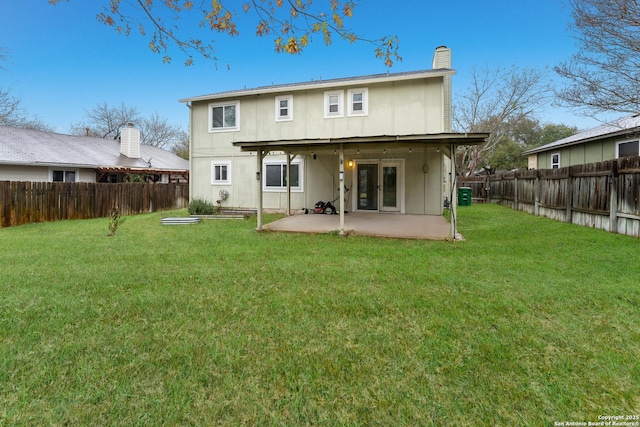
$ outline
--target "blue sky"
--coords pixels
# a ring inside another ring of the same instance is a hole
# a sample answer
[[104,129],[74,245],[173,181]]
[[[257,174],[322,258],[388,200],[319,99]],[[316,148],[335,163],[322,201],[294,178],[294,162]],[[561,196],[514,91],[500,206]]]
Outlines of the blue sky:
[[[255,37],[248,20],[242,16],[241,36],[232,39],[216,34],[211,37],[217,41],[218,64],[197,57],[195,66],[185,67],[179,52],[171,52],[175,60],[170,64],[163,64],[160,56],[149,51],[146,40],[137,35],[120,36],[97,21],[96,16],[108,0],[72,0],[51,7],[46,0],[7,1],[0,16],[0,47],[8,58],[0,72],[0,87],[11,90],[30,114],[37,116],[60,132],[67,133],[72,124],[80,122],[96,104],[104,102],[116,106],[122,103],[137,108],[144,116],[156,112],[174,124],[188,128],[188,110],[178,99],[193,96],[248,87],[381,73],[388,71],[383,63],[374,57],[373,47],[365,43],[350,44],[338,40],[327,48],[319,36],[302,55],[292,56],[274,53],[272,39]],[[453,79],[454,95],[468,87],[471,68],[518,66],[524,68],[549,69],[549,77],[558,80],[550,68],[569,58],[577,47],[568,30],[570,11],[566,0],[402,0],[398,1],[362,0],[348,26],[361,35],[372,38],[393,33],[400,38],[400,53],[404,60],[392,68],[391,73],[430,68],[434,49],[443,44],[452,49],[453,67],[458,73]],[[541,120],[587,128],[600,124],[569,110],[550,107],[538,113]]]

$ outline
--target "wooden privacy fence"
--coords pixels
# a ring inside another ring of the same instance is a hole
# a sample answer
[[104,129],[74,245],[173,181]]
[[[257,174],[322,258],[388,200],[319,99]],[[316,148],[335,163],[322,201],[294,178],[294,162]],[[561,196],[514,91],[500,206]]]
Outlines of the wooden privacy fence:
[[71,219],[83,219],[107,217],[111,209],[117,208],[121,215],[128,215],[183,208],[189,204],[188,184],[180,183],[158,184],[126,183],[118,184],[96,183],[22,182],[0,181],[0,228],[31,223]]
[[469,183],[465,177],[458,180],[458,186],[476,186],[479,192],[484,192],[485,201],[501,204],[536,215],[570,223],[602,229],[612,232],[636,237],[640,237],[640,157],[636,156],[556,169],[534,170],[503,173],[482,178],[482,183],[475,178]]

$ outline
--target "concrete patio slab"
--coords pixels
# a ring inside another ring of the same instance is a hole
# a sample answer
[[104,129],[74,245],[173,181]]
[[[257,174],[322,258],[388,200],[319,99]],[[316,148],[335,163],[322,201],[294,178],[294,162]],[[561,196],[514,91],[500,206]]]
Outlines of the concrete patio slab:
[[[347,213],[345,217],[345,234],[407,239],[443,240],[450,240],[451,225],[444,217],[433,215],[421,215],[366,213]],[[311,214],[297,214],[263,225],[264,231],[272,231],[319,234],[339,231],[339,215]],[[462,236],[457,234],[456,240],[463,240]]]

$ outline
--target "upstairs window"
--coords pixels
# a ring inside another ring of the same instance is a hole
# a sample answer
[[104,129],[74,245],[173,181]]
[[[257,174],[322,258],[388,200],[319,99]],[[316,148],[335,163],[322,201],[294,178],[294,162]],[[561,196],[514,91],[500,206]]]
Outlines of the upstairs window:
[[640,141],[636,140],[634,141],[629,141],[621,142],[617,144],[617,158],[629,156],[636,156],[640,155]]
[[343,110],[344,98],[344,91],[332,91],[330,92],[325,92],[325,118],[330,118],[343,117],[344,113]]
[[239,130],[239,120],[240,108],[238,100],[233,102],[209,104],[209,126],[211,132],[226,131],[235,131]]
[[364,88],[360,88],[358,89],[350,89],[348,92],[348,116],[366,116],[368,113],[368,89]]
[[293,95],[287,95],[285,96],[279,96],[275,98],[275,117],[276,121],[289,121],[293,120]]
[[560,168],[560,153],[554,153],[552,154],[551,155],[551,167],[552,169],[556,169]]

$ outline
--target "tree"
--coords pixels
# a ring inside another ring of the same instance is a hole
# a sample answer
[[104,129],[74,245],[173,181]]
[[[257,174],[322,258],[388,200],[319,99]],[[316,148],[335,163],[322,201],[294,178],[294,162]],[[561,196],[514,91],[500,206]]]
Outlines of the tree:
[[[241,3],[230,0],[216,0],[196,2],[189,0],[136,0],[132,1],[110,0],[103,7],[103,12],[97,15],[98,21],[122,34],[128,36],[136,29],[144,37],[149,38],[149,47],[154,53],[163,54],[163,62],[171,62],[172,58],[168,53],[169,45],[175,46],[186,56],[185,65],[192,65],[194,54],[216,61],[214,41],[207,41],[195,34],[203,29],[233,37],[240,35],[239,14],[235,7]],[[242,10],[245,15],[254,15],[255,35],[273,37],[275,51],[293,54],[301,53],[311,41],[314,35],[320,36],[326,45],[331,45],[334,35],[351,42],[364,41],[375,45],[375,55],[391,67],[396,60],[401,60],[398,54],[398,40],[396,36],[386,36],[373,40],[362,38],[345,27],[345,20],[352,17],[358,0],[317,0],[315,4],[322,3],[324,7],[314,11],[314,0],[247,0],[242,3]],[[53,5],[68,0],[48,0]]]
[[7,126],[44,131],[52,131],[51,127],[45,123],[38,117],[30,117],[28,113],[21,107],[21,100],[12,96],[10,90],[5,90],[0,87],[0,126]]
[[190,136],[188,131],[182,131],[181,135],[177,142],[171,147],[171,151],[175,154],[184,159],[189,160],[189,156]]
[[71,133],[77,135],[83,135],[101,138],[118,139],[120,135],[120,129],[130,123],[138,124],[141,120],[141,115],[135,107],[129,107],[122,103],[117,107],[110,107],[105,101],[87,112],[86,121],[72,125],[71,129]]
[[141,136],[141,143],[160,148],[172,147],[180,143],[182,138],[184,137],[184,130],[179,126],[169,124],[167,120],[159,116],[157,112],[148,117],[143,118],[140,124]]
[[142,144],[150,145],[160,148],[168,148],[180,143],[184,137],[185,131],[179,126],[169,124],[167,120],[156,113],[144,118],[135,107],[130,107],[122,103],[116,107],[111,107],[104,101],[96,105],[92,110],[87,112],[87,117],[85,121],[72,125],[71,133],[77,135],[85,135],[101,138],[116,139],[120,138],[120,130],[130,122],[139,128],[141,134],[140,139]]
[[572,8],[573,23],[571,28],[576,32],[580,50],[567,61],[556,67],[555,71],[569,83],[556,94],[568,106],[585,108],[587,112],[593,115],[604,112],[634,113],[640,111],[640,38],[640,4],[635,0],[568,0]]
[[463,147],[456,153],[456,167],[461,174],[466,176],[471,175],[488,165],[487,161],[493,151],[506,137],[511,126],[534,115],[535,110],[547,101],[551,90],[545,79],[545,74],[540,71],[513,67],[509,69],[499,68],[493,70],[485,69],[481,71],[472,68],[470,86],[457,101],[453,109],[453,126],[457,132],[489,132],[490,136],[485,144],[477,146]]
[[578,128],[568,126],[561,124],[549,124],[541,125],[538,120],[528,118],[507,124],[507,132],[503,140],[496,146],[491,154],[487,159],[487,166],[490,171],[502,170],[525,169],[528,165],[527,158],[522,155],[523,151],[537,147],[573,135],[578,132]]
[[548,123],[543,125],[537,120],[529,118],[510,125],[509,135],[526,150],[538,147],[564,138],[576,134],[579,129],[575,126],[569,126],[562,124],[558,124]]

